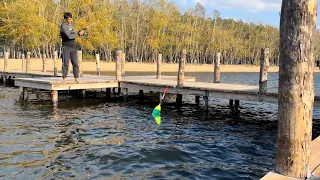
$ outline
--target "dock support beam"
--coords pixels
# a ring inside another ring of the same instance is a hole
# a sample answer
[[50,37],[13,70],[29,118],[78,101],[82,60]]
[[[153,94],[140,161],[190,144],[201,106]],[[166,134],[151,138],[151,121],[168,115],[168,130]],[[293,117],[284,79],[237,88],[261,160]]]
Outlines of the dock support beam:
[[235,100],[235,109],[238,109],[240,106],[240,100]]
[[177,94],[176,99],[176,107],[179,108],[182,106],[182,101],[183,97],[182,94]]
[[207,91],[205,91],[205,96],[203,96],[204,102],[205,102],[204,107],[204,111],[207,112],[209,111],[209,92]]
[[128,96],[128,88],[122,88],[121,91],[122,91],[123,101],[125,101],[126,103]]
[[217,53],[214,61],[215,62],[214,65],[214,83],[219,83],[220,81],[220,65],[221,53],[219,53],[221,52]]
[[233,108],[234,102],[233,98],[232,100],[231,98],[229,101],[229,107],[232,108]]
[[267,92],[267,81],[268,77],[269,59],[269,48],[262,48],[261,50],[260,67],[260,72],[259,89],[259,94],[262,95],[266,94]]
[[196,107],[197,106],[201,105],[200,104],[200,96],[195,96]]
[[20,95],[20,99],[23,100],[23,101],[28,99],[28,95],[27,88],[25,87],[19,87]]
[[144,101],[144,94],[143,90],[139,90],[139,101],[142,102]]
[[106,96],[107,100],[110,100],[111,98],[111,88],[106,88]]
[[318,5],[317,0],[296,0],[294,1],[283,1],[282,6],[280,24],[280,55],[278,107],[278,119],[277,146],[275,166],[275,171],[283,175],[294,178],[305,179],[310,177],[311,170],[310,167],[310,154],[312,134],[312,125],[314,98],[314,46],[315,42],[314,38],[316,26],[316,20]]
[[53,103],[54,106],[57,106],[58,102],[58,91],[54,90],[52,90],[51,93],[51,99]]

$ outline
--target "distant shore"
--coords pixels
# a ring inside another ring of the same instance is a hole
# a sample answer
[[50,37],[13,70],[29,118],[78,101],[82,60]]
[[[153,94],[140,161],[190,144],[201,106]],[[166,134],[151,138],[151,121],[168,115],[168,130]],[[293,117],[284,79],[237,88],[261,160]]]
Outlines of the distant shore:
[[[145,63],[129,62],[125,62],[125,71],[134,72],[156,72],[156,63]],[[221,65],[221,72],[260,72],[260,66],[242,65]],[[211,64],[205,64],[201,65],[195,64],[186,64],[185,72],[214,72],[214,66]],[[8,70],[22,70],[22,63],[21,59],[9,59],[8,66]],[[108,62],[100,61],[100,67],[101,71],[106,72],[110,72],[115,71],[115,62]],[[42,71],[42,59],[31,59],[30,71]],[[162,63],[162,72],[178,72],[178,64],[170,64]],[[85,61],[82,63],[83,71],[89,72],[96,71],[96,62],[89,62]],[[47,71],[53,71],[54,64],[52,59],[47,59]],[[273,66],[269,68],[268,72],[279,72],[279,66]],[[4,63],[3,59],[0,59],[0,70],[3,70],[4,65],[2,64]],[[61,59],[58,59],[58,70],[61,71]],[[319,67],[315,67],[315,72],[320,72]]]

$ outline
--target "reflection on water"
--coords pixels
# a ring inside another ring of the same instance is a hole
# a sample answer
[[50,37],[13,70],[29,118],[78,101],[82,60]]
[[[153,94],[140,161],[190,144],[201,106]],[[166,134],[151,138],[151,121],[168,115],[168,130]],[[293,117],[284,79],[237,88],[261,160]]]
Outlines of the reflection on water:
[[[58,108],[54,108],[49,99],[41,100],[34,98],[26,103],[18,100],[18,88],[0,86],[0,179],[132,179],[256,179],[260,178],[272,169],[274,163],[277,120],[277,106],[273,104],[266,104],[247,102],[241,102],[240,112],[229,110],[227,100],[211,99],[210,114],[204,114],[201,109],[194,106],[194,97],[190,96],[184,97],[186,104],[180,111],[170,106],[164,106],[161,112],[162,122],[161,126],[156,125],[151,113],[158,102],[140,104],[135,101],[135,97],[130,97],[127,103],[119,101],[107,102],[102,99],[89,99],[85,100],[73,99],[64,99],[60,102]],[[314,136],[319,135],[319,111],[315,109]],[[205,81],[210,81],[210,74],[192,74]],[[234,83],[240,79],[228,78]],[[241,73],[237,76],[249,76]],[[270,83],[275,82],[271,77]]]

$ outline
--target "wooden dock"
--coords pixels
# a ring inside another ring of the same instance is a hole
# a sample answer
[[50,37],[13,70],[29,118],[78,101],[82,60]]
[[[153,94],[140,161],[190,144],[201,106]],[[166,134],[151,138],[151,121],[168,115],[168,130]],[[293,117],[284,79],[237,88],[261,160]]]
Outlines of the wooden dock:
[[[320,178],[320,137],[319,137],[312,141],[310,151],[311,149],[311,158],[312,160],[310,166],[311,171],[311,175],[310,179],[313,180],[319,180]],[[274,172],[270,172],[264,177],[260,180],[297,180],[297,178],[292,178],[284,176]]]
[[[164,88],[168,87],[169,89],[168,93],[175,94],[201,96],[211,98],[231,99],[236,100],[273,103],[278,103],[278,87],[271,87],[267,88],[267,93],[260,95],[259,92],[259,86],[246,85],[240,84],[212,83],[202,82],[195,82],[195,78],[191,77],[186,77],[182,87],[177,86],[177,77],[173,76],[164,76],[160,79],[156,79],[156,76],[128,76],[122,77],[121,81],[116,81],[115,76],[82,75],[80,84],[73,82],[73,78],[69,77],[68,84],[61,83],[61,77],[53,77],[53,73],[44,73],[40,72],[24,73],[20,71],[13,71],[9,72],[0,72],[0,76],[5,76],[14,78],[14,85],[19,87],[46,90],[59,91],[63,90],[90,89],[113,88],[117,88],[158,92],[162,93]],[[320,92],[315,91],[315,106],[320,106]]]

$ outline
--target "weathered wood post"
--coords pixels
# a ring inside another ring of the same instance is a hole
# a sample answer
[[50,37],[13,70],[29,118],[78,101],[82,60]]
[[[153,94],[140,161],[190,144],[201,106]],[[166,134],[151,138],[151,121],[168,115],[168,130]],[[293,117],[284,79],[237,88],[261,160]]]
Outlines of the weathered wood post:
[[43,65],[42,72],[46,72],[46,55],[44,52],[42,56],[42,61]]
[[214,62],[214,83],[219,83],[220,81],[220,66],[221,54],[219,51],[216,55]]
[[275,169],[280,174],[291,177],[304,179],[310,176],[310,148],[312,136],[312,125],[314,98],[314,37],[316,26],[316,20],[318,5],[317,0],[297,0],[293,1],[283,1],[282,6],[280,24],[280,66],[279,71],[278,118],[277,147]]
[[209,111],[209,91],[205,91],[205,96],[203,98],[205,103],[204,106],[204,111],[207,112]]
[[[177,87],[182,87],[184,82],[184,74],[186,58],[186,49],[183,49],[181,53],[181,57],[179,63],[178,76],[177,83]],[[176,100],[176,104],[178,108],[180,108],[182,104],[182,100],[183,98],[182,94],[177,94]]]
[[26,60],[25,59],[25,55],[23,52],[21,56],[22,62],[22,71],[25,71]]
[[143,90],[139,90],[139,101],[142,102],[144,101],[144,91]]
[[28,95],[27,88],[25,87],[19,87],[20,95],[20,99],[23,100],[27,100],[28,99]]
[[111,98],[111,88],[106,88],[106,97],[109,101]]
[[126,55],[125,53],[122,53],[121,66],[121,75],[124,75],[125,73],[125,69]]
[[117,81],[121,81],[121,61],[122,57],[121,59],[122,54],[121,50],[117,50],[116,53],[116,79]]
[[260,71],[259,88],[259,94],[262,95],[266,94],[267,92],[267,81],[268,77],[269,59],[269,48],[262,48],[261,50],[260,67]]
[[54,90],[52,90],[51,93],[51,99],[53,103],[53,106],[57,106],[58,102],[58,91]]
[[158,54],[157,65],[157,79],[161,79],[161,70],[162,58],[162,54]]
[[178,77],[177,86],[181,87],[183,86],[184,78],[185,63],[186,59],[186,49],[183,49],[181,53],[181,57],[179,63]]
[[96,56],[96,63],[97,75],[98,75],[102,74],[100,72],[100,55],[98,54],[96,54],[95,58]]
[[26,72],[27,74],[30,70],[30,64],[31,52],[27,52],[27,56],[26,65]]
[[4,72],[8,72],[8,66],[9,56],[9,52],[6,52],[5,50],[4,55]]
[[58,75],[58,66],[57,68],[58,64],[57,66],[58,52],[56,51],[54,51],[54,77],[57,77]]
[[195,96],[195,101],[197,106],[201,105],[200,104],[200,96]]
[[78,52],[77,50],[77,55],[79,63],[79,76],[82,77],[83,77],[83,67],[82,63],[83,59],[82,52],[80,49]]

